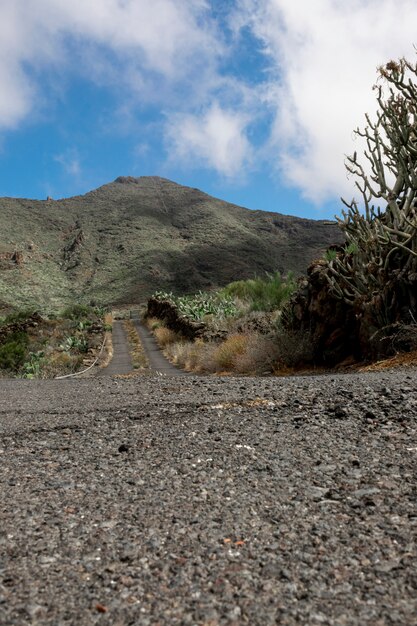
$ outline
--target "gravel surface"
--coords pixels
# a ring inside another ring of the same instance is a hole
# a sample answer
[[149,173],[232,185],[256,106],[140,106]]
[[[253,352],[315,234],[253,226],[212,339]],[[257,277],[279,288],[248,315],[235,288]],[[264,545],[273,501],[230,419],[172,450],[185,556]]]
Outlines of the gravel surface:
[[200,625],[241,625],[306,624],[396,626],[417,624],[416,553],[417,369],[373,374],[296,378],[174,378],[150,376],[139,379],[106,378],[57,381],[0,381],[0,482],[0,624],[5,625]]

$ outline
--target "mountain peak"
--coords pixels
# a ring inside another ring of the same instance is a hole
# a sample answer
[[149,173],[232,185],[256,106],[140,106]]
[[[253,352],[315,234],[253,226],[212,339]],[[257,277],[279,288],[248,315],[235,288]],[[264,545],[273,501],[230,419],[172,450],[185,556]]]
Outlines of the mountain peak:
[[146,182],[168,182],[173,183],[167,179],[157,176],[142,176],[138,177],[128,176],[120,176],[115,179],[114,183],[133,185],[136,184],[140,184]]

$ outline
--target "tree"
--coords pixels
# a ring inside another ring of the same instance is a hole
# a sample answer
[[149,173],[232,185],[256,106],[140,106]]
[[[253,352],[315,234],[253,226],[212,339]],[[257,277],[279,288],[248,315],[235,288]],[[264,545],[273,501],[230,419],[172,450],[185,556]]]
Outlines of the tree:
[[323,259],[313,262],[308,269],[308,275],[286,307],[281,318],[283,329],[298,336],[308,335],[314,361],[334,364],[352,355],[357,359],[374,358],[417,347],[417,66],[403,59],[397,62],[391,61],[379,69],[379,79],[375,87],[378,105],[375,120],[366,114],[366,127],[355,131],[365,145],[361,161],[356,153],[346,159],[346,169],[354,178],[360,200],[344,201],[345,208],[338,222],[346,238],[346,245],[330,247]]
[[355,308],[362,315],[365,307],[376,326],[388,325],[399,320],[415,320],[417,312],[417,67],[403,58],[397,62],[391,61],[378,69],[379,80],[376,86],[378,108],[375,121],[366,115],[366,128],[354,132],[365,141],[365,166],[361,163],[356,152],[346,160],[346,169],[355,179],[355,185],[360,193],[361,203],[354,199],[350,203],[343,201],[347,209],[342,211],[342,218],[337,218],[347,240],[346,246],[335,255],[328,257],[326,276],[333,294]]

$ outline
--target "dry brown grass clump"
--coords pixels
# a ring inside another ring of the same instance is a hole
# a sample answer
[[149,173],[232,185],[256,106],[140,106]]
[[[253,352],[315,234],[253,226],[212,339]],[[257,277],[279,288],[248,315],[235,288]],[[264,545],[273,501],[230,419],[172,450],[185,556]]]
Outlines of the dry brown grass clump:
[[144,321],[145,324],[148,329],[152,332],[156,329],[164,325],[163,321],[155,317],[146,317]]
[[134,369],[139,369],[143,370],[149,368],[149,364],[142,345],[135,327],[133,321],[129,320],[125,320],[123,324],[126,331],[128,340],[130,353],[132,361],[132,365]]
[[216,373],[245,375],[249,374],[256,375],[272,371],[276,353],[274,341],[256,333],[236,334],[230,336],[224,341],[220,343],[210,342],[205,342],[198,338],[195,342],[187,341],[177,341],[168,345],[163,352],[167,358],[176,365],[188,371],[199,373]]
[[159,326],[153,330],[154,335],[157,342],[159,346],[163,349],[167,346],[174,343],[178,342],[178,334],[172,330],[164,326]]
[[187,371],[198,373],[202,373],[207,371],[204,366],[205,362],[205,354],[209,345],[200,340],[194,342],[190,341],[179,341],[169,344],[164,351],[165,356],[174,364]]
[[244,352],[236,357],[234,367],[235,373],[242,374],[262,375],[263,374],[271,373],[277,360],[278,356],[276,341],[270,337],[256,333],[248,334]]
[[247,350],[248,340],[249,336],[245,334],[236,334],[231,335],[215,349],[212,355],[217,371],[234,371],[236,365],[237,359],[245,354]]
[[65,352],[53,352],[50,356],[42,369],[42,378],[54,378],[57,376],[69,374],[77,372],[83,366],[83,359],[82,355],[72,355]]

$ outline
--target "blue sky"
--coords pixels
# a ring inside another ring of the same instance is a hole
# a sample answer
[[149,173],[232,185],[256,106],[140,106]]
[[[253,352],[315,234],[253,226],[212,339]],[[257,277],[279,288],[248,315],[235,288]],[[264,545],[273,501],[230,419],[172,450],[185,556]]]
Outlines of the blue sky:
[[160,175],[243,206],[308,217],[329,218],[341,211],[340,195],[349,199],[354,195],[353,182],[346,177],[343,158],[358,148],[351,131],[364,123],[364,113],[375,111],[373,87],[377,65],[404,55],[413,60],[417,11],[415,0],[314,0],[71,0],[0,0],[0,196],[59,198],[85,193],[122,175]]

